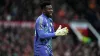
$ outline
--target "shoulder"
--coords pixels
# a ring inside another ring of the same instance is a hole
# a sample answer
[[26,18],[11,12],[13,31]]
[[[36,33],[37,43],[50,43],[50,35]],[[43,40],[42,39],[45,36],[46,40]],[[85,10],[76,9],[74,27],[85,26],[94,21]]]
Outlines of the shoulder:
[[44,16],[40,15],[36,20],[36,23],[42,23],[42,24],[46,22],[46,18]]

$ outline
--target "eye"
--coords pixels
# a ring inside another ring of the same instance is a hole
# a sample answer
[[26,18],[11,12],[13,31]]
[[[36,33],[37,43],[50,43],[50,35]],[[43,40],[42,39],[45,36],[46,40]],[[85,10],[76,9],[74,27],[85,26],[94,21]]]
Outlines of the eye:
[[49,11],[53,11],[53,9],[51,8],[46,9]]
[[52,10],[52,8],[48,8],[48,10]]

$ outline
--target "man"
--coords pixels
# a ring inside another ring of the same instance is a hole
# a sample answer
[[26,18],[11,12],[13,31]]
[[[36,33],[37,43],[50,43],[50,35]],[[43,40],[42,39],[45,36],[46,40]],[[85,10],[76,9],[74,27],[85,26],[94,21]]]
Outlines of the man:
[[52,6],[50,2],[44,2],[41,4],[42,14],[37,18],[35,26],[35,32],[34,45],[34,56],[53,56],[52,52],[52,48],[51,45],[52,47],[51,42],[53,37],[58,36],[63,36],[67,34],[68,32],[68,31],[67,27],[61,29],[61,24],[59,27],[56,31],[57,32],[54,32],[54,28],[52,22],[53,22],[51,18],[52,16],[53,11]]

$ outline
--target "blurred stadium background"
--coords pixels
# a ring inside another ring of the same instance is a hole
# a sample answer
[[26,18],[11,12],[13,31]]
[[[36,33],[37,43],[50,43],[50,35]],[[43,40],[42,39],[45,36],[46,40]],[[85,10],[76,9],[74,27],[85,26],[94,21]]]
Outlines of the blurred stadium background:
[[[55,31],[59,25],[62,25],[63,27],[67,26],[69,30],[68,36],[58,37],[55,39],[53,39],[53,50],[54,56],[100,56],[100,0],[51,0],[53,7],[54,11],[53,16]],[[43,2],[41,1],[43,0],[0,0],[0,56],[33,56],[33,48],[34,30],[34,24],[36,19],[41,13],[41,11],[39,7],[39,3]]]

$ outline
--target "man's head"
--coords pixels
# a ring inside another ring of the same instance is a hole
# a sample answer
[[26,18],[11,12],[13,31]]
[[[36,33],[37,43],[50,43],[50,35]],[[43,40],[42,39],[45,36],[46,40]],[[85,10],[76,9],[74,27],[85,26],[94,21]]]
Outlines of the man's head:
[[53,12],[53,9],[51,3],[47,1],[46,1],[42,3],[41,2],[41,7],[42,11],[46,16],[51,17]]

